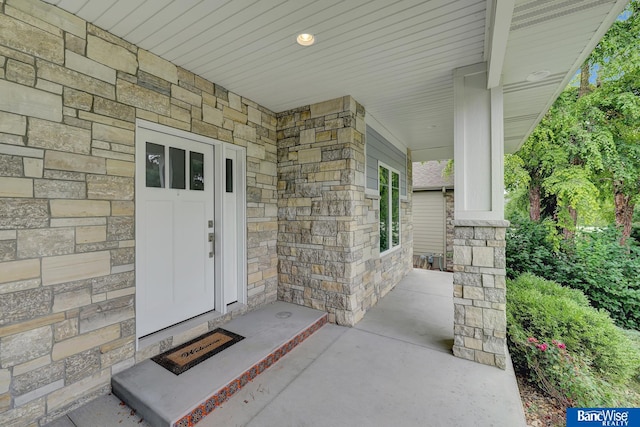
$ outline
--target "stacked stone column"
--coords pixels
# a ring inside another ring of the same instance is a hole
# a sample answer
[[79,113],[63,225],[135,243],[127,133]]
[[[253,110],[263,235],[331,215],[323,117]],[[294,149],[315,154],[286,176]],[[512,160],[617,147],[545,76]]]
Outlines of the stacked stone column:
[[279,274],[278,299],[329,312],[329,321],[344,325],[354,325],[365,314],[362,307],[364,266],[363,257],[364,237],[362,233],[364,201],[364,108],[349,95],[278,114],[278,213],[279,225],[278,240]]
[[495,220],[457,220],[453,222],[455,227],[454,244],[454,340],[453,353],[458,357],[505,369],[506,363],[506,285],[505,232],[510,222]]

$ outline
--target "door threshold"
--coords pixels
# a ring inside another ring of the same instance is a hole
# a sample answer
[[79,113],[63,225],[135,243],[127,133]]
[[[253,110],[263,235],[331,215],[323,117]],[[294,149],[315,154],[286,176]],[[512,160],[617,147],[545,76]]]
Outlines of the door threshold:
[[155,344],[168,338],[183,334],[201,325],[217,319],[225,315],[217,311],[213,310],[160,330],[156,332],[146,335],[137,339],[136,344],[136,350],[139,351]]
[[226,313],[231,313],[233,319],[234,318],[246,314],[248,311],[248,305],[237,301],[232,303],[227,304],[226,309]]

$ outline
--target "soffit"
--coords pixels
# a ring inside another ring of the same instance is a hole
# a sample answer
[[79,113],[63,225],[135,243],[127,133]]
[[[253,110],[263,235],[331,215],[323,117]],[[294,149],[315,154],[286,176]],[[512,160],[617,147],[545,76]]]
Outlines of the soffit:
[[[487,0],[322,0],[46,0],[51,3],[205,78],[277,112],[345,95],[351,95],[394,136],[412,150],[414,161],[449,158],[453,155],[453,69],[484,61],[487,6]],[[567,76],[616,3],[611,0],[521,0],[516,2],[503,73],[505,88],[505,141],[508,147],[519,145],[554,97]],[[525,76],[539,69],[550,69],[554,75],[543,84],[533,85],[525,83]],[[295,36],[302,32],[314,33],[318,39],[315,45],[305,48],[295,44]]]

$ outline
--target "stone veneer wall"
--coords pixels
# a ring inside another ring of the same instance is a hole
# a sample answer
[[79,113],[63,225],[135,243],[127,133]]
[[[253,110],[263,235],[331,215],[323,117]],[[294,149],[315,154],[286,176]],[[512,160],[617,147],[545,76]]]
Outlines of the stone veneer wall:
[[412,235],[410,225],[410,199],[402,203],[402,247],[383,258],[379,257],[379,203],[377,198],[366,197],[364,191],[365,169],[364,142],[365,132],[365,109],[351,97],[347,96],[278,114],[278,209],[279,299],[329,312],[329,321],[344,325],[353,325],[411,269]]
[[453,190],[446,190],[445,195],[446,241],[446,251],[445,260],[446,258],[445,267],[446,271],[452,272],[454,264],[453,259],[454,232],[455,228],[453,224],[453,219],[455,214],[454,195]]
[[135,119],[140,118],[247,147],[248,305],[244,311],[277,299],[276,114],[118,38],[59,9],[36,0],[0,0],[0,425],[36,425],[62,415],[97,395],[109,392],[111,375],[230,319],[231,314],[136,352],[134,348],[135,326],[134,297],[134,170]]
[[509,221],[455,220],[454,256],[454,342],[453,351],[456,356],[505,369],[507,352],[506,343],[506,229],[509,225]]

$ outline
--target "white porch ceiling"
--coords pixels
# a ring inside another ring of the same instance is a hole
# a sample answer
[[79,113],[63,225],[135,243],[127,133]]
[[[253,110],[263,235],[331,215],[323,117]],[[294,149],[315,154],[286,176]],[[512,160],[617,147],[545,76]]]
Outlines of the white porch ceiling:
[[[277,112],[345,95],[351,95],[396,138],[412,150],[414,161],[453,158],[453,69],[487,60],[485,36],[492,31],[493,0],[79,0],[45,0],[201,76]],[[505,149],[510,152],[517,149],[625,5],[627,0],[515,0],[502,73],[505,93]],[[304,48],[295,43],[296,35],[303,32],[316,34],[316,45]],[[546,69],[552,73],[548,79],[535,83],[525,81],[529,73]]]

